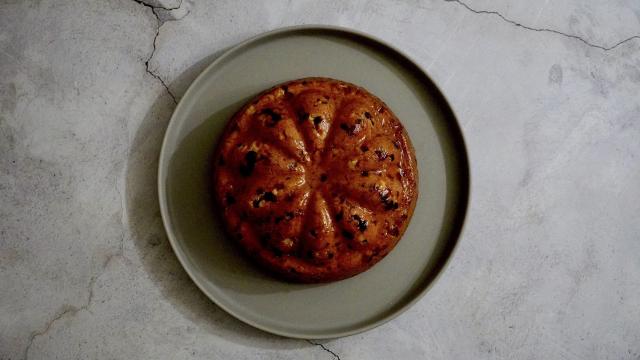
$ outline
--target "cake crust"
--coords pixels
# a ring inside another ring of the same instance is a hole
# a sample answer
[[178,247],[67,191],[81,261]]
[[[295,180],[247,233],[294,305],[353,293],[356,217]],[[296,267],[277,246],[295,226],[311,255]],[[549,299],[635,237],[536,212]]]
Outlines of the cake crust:
[[382,101],[361,87],[337,80],[325,78],[305,78],[284,83],[263,92],[240,109],[229,121],[214,153],[213,166],[213,187],[217,205],[228,232],[237,244],[257,263],[281,279],[298,282],[327,282],[351,277],[370,268],[390,252],[402,236],[412,216],[417,197],[418,172],[414,151],[408,136],[400,121]]

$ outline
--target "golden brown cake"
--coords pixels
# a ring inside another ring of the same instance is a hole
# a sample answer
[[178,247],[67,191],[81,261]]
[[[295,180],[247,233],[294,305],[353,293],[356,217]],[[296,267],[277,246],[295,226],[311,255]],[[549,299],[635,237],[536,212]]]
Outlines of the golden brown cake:
[[391,251],[401,237],[411,219],[417,196],[417,166],[412,145],[401,123],[384,103],[361,87],[329,78],[306,78],[285,83],[268,90],[247,104],[231,118],[217,147],[214,160],[214,186],[216,200],[228,232],[250,257],[279,277],[296,282],[323,282],[343,279],[367,270]]

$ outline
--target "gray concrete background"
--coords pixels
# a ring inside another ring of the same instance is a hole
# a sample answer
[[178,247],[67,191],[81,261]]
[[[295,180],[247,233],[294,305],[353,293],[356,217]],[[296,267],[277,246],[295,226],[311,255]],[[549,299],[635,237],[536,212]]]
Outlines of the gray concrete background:
[[[481,0],[439,1],[236,1],[155,0],[41,1],[2,0],[0,10],[0,359],[214,359],[391,359],[640,359],[640,37],[640,2],[635,0],[491,1]],[[198,72],[226,48],[253,35],[282,26],[308,23],[332,24],[363,30],[398,46],[426,68],[453,103],[468,142],[473,178],[471,208],[459,248],[444,276],[418,304],[390,323],[360,335],[323,342],[281,339],[250,328],[224,313],[197,290],[175,259],[162,229],[155,190],[155,170],[161,137],[174,106]]]

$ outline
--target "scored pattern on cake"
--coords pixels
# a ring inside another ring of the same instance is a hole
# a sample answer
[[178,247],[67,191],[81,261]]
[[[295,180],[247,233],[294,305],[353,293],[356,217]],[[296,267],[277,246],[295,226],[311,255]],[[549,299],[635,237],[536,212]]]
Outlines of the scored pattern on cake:
[[401,237],[411,217],[417,196],[417,168],[412,146],[402,125],[383,102],[360,87],[336,80],[321,78],[308,78],[285,83],[264,92],[234,115],[221,138],[214,159],[214,182],[216,199],[229,232],[247,253],[265,267],[290,280],[306,282],[332,281],[352,276],[371,267],[391,250]]

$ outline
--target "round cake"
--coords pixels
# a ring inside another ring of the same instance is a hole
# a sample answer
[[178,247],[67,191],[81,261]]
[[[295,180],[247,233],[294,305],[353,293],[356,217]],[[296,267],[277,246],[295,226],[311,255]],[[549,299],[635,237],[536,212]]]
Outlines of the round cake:
[[325,282],[343,279],[367,270],[389,253],[401,238],[412,216],[418,193],[417,187],[418,175],[414,151],[408,136],[399,120],[382,101],[362,88],[345,82],[326,78],[305,78],[281,84],[264,92],[248,103],[231,118],[220,140],[214,156],[214,184],[215,198],[228,232],[253,260],[280,278],[298,282]]

